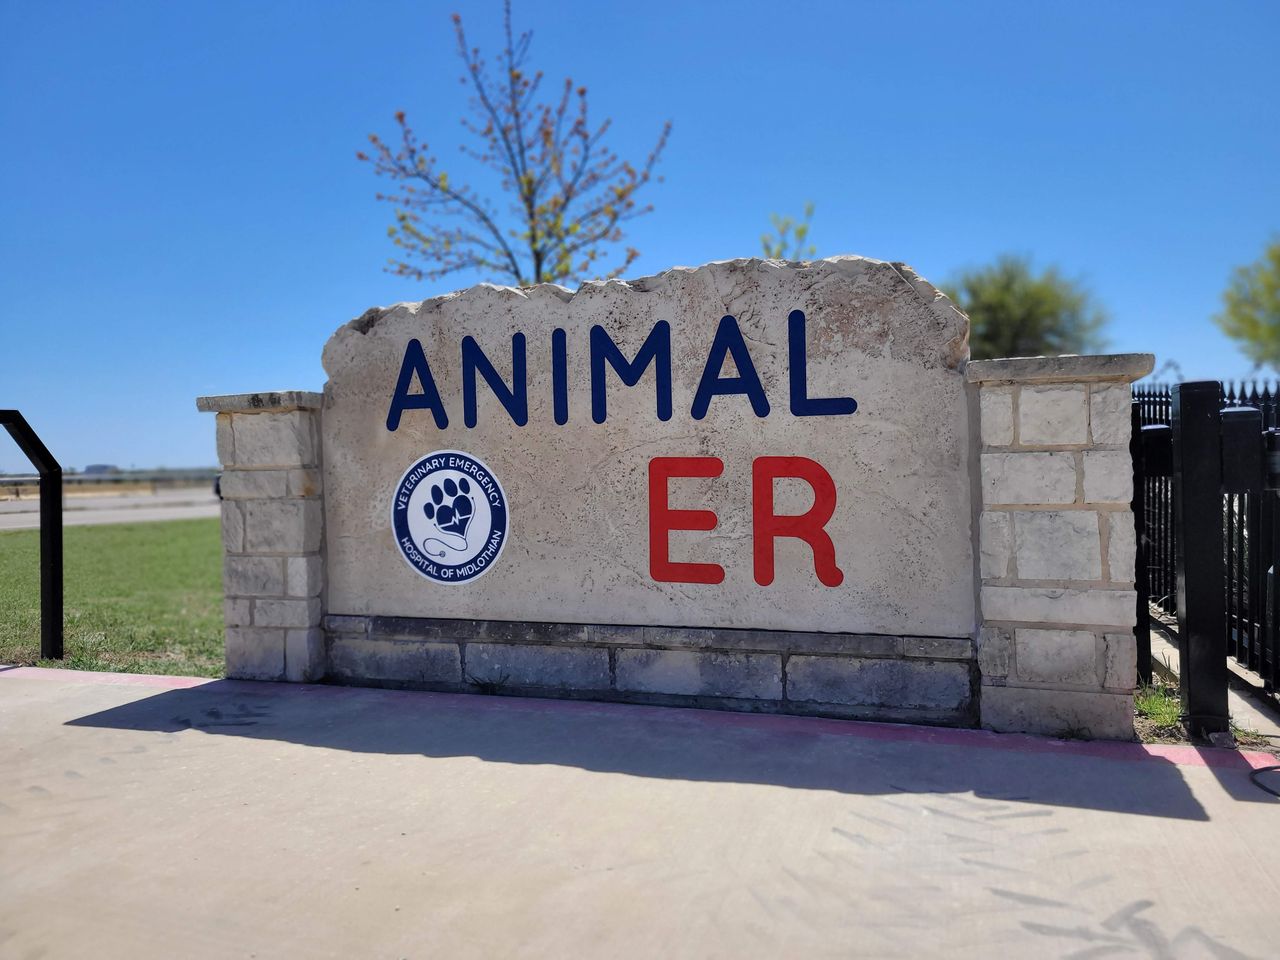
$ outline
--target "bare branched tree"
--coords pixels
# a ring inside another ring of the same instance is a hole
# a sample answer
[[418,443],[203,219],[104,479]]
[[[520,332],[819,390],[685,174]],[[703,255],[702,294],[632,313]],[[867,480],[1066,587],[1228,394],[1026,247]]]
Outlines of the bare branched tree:
[[377,196],[395,206],[396,221],[387,231],[401,255],[389,262],[388,271],[419,279],[438,279],[459,271],[478,271],[516,286],[618,275],[640,255],[636,249],[626,246],[621,262],[606,272],[597,261],[624,238],[623,224],[652,210],[652,205],[639,206],[635,194],[651,180],[672,128],[667,121],[644,163],[637,166],[621,159],[603,143],[612,123],[608,119],[593,128],[588,116],[587,89],[566,78],[558,97],[551,102],[538,100],[544,74],[525,69],[533,32],[513,35],[510,0],[504,4],[505,47],[493,72],[477,47],[468,46],[460,15],[453,15],[458,51],[466,69],[462,82],[471,88],[470,115],[461,122],[474,141],[461,152],[495,171],[510,203],[505,216],[475,188],[453,180],[409,126],[403,110],[394,115],[400,131],[392,144],[370,134],[371,151],[356,154],[360,160],[372,163],[376,172],[397,182],[396,192]]

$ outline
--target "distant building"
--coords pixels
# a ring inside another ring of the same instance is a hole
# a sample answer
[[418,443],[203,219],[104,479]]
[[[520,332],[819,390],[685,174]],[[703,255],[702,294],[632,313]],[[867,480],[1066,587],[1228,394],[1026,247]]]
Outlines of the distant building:
[[115,465],[103,464],[93,464],[85,467],[84,472],[85,475],[98,475],[117,474],[121,472],[119,467]]

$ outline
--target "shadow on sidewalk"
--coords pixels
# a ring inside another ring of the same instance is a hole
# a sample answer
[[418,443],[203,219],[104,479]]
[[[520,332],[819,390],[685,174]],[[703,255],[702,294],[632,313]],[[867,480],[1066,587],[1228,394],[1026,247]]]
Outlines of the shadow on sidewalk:
[[[639,777],[769,785],[855,794],[970,794],[978,798],[1193,820],[1209,819],[1174,763],[1133,746],[1069,743],[987,733],[832,720],[586,702],[216,680],[190,689],[172,690],[73,720],[70,726],[173,733],[191,731],[366,753],[475,758],[497,763],[550,764]],[[1216,751],[1214,773],[1233,797],[1243,801],[1276,802],[1248,782],[1249,764],[1239,755]],[[1014,811],[980,818],[1052,817],[1051,810]],[[953,810],[938,815],[965,817]]]

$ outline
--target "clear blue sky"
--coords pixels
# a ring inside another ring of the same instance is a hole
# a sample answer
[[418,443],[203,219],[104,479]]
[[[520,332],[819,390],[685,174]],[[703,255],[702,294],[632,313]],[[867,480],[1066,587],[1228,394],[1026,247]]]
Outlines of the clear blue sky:
[[[934,282],[1011,250],[1084,279],[1111,313],[1110,348],[1176,359],[1187,378],[1246,375],[1251,365],[1210,323],[1232,266],[1255,259],[1280,225],[1280,3],[1128,2],[674,2],[522,1],[516,19],[535,25],[534,63],[589,85],[595,114],[615,117],[616,145],[624,155],[645,152],[665,118],[675,123],[652,213],[631,234],[644,255],[631,274],[756,253],[769,213],[818,204],[813,229],[820,254],[853,253],[908,262]],[[463,97],[448,14],[459,8],[477,41],[496,41],[498,0],[400,2],[0,2],[0,405],[23,409],[67,467],[102,461],[142,467],[214,464],[213,417],[194,412],[195,395],[323,386],[320,351],[331,331],[369,306],[436,295],[471,281],[423,285],[384,274],[390,210],[373,199],[381,183],[354,156],[370,131],[390,132],[397,108],[447,157],[456,150]],[[0,471],[26,468],[8,441],[0,444]]]

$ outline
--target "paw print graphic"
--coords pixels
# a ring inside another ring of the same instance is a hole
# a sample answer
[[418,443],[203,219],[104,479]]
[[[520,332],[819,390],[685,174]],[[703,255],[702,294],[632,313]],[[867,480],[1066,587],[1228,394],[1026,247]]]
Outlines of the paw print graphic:
[[441,533],[450,535],[452,543],[461,542],[454,549],[466,549],[466,532],[474,517],[474,503],[470,495],[470,484],[466,478],[460,478],[456,483],[451,477],[439,484],[432,484],[430,491],[431,502],[424,504],[425,515]]

